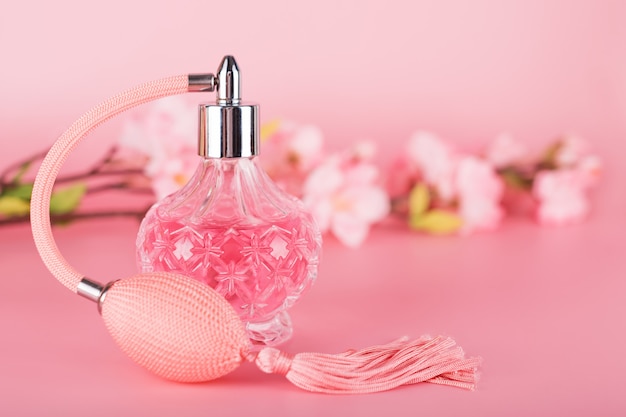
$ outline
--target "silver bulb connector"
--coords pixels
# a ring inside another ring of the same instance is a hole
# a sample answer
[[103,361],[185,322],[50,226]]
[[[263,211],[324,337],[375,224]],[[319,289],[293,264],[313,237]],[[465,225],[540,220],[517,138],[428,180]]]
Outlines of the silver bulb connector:
[[77,294],[94,302],[97,303],[98,312],[102,313],[102,305],[106,296],[107,292],[112,286],[116,281],[109,282],[105,285],[85,277],[78,283],[76,290]]

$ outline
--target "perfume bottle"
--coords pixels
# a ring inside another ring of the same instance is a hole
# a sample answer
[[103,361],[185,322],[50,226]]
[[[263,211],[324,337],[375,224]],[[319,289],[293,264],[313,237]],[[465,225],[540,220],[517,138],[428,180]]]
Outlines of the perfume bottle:
[[255,344],[273,346],[285,341],[292,335],[292,326],[287,310],[309,288],[316,278],[321,246],[321,235],[313,218],[298,199],[286,193],[273,183],[258,163],[259,143],[258,106],[242,103],[240,97],[240,73],[233,56],[225,56],[217,73],[217,100],[215,104],[201,104],[199,108],[199,153],[201,159],[194,175],[187,184],[151,207],[141,224],[137,239],[137,263],[141,272],[164,271],[178,271],[214,288],[229,301],[245,324],[250,340]]

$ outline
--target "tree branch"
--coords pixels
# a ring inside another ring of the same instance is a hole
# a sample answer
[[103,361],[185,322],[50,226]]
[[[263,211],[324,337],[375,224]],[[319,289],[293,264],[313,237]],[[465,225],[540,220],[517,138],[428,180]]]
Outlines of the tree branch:
[[[113,211],[90,212],[78,213],[70,213],[59,215],[51,215],[51,220],[52,224],[66,224],[73,221],[95,219],[100,218],[129,217],[133,217],[140,221],[142,220],[149,207],[148,207],[143,210]],[[24,216],[20,216],[4,218],[0,218],[0,226],[4,225],[29,223],[30,219],[29,214]]]

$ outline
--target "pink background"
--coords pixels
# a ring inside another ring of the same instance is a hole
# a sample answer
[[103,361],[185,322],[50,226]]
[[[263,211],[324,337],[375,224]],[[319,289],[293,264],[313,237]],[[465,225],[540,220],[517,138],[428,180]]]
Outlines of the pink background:
[[[469,354],[484,356],[483,379],[476,393],[425,385],[370,396],[334,397],[302,393],[278,377],[265,376],[249,365],[224,379],[210,384],[180,385],[158,380],[129,363],[108,337],[92,305],[68,293],[49,276],[34,251],[27,226],[0,229],[0,414],[5,415],[116,415],[439,415],[625,415],[626,285],[626,195],[623,184],[626,141],[626,1],[341,1],[291,2],[125,1],[91,2],[62,0],[6,3],[0,6],[0,167],[49,146],[58,134],[85,110],[114,93],[150,79],[187,72],[214,71],[223,54],[235,54],[243,73],[244,98],[261,103],[264,121],[277,116],[319,125],[334,149],[367,137],[380,143],[382,163],[398,152],[414,129],[429,129],[466,148],[476,148],[504,130],[537,147],[564,132],[576,132],[587,138],[606,162],[605,176],[592,201],[594,210],[587,223],[559,229],[541,228],[524,219],[508,220],[498,232],[463,238],[430,238],[395,227],[378,227],[363,247],[354,252],[327,238],[319,282],[293,311],[297,335],[284,349],[331,352],[383,342],[403,334],[442,333],[454,336]],[[101,221],[56,230],[61,249],[80,271],[103,281],[132,274],[135,222]],[[81,166],[96,158],[118,137],[121,119],[99,130],[69,163]]]
[[[281,117],[318,124],[336,147],[367,137],[379,141],[387,153],[395,152],[415,129],[430,129],[446,138],[470,145],[482,144],[500,132],[509,131],[523,141],[543,143],[564,132],[578,132],[603,150],[622,141],[626,128],[626,2],[589,0],[449,1],[265,1],[214,2],[204,1],[127,1],[89,2],[74,0],[40,1],[7,3],[0,14],[0,93],[0,122],[2,138],[12,152],[1,152],[0,164],[50,144],[61,131],[88,108],[117,92],[148,80],[179,73],[214,71],[224,53],[235,55],[243,71],[243,98],[261,103],[263,119]],[[115,125],[98,133],[89,146],[94,150],[115,139]]]

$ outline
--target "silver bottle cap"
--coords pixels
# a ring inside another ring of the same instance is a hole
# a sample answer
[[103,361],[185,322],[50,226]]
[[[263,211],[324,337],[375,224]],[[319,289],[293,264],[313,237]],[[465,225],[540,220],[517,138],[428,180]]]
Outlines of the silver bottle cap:
[[258,105],[241,102],[241,94],[240,71],[233,56],[225,56],[222,61],[216,77],[217,91],[217,99],[215,104],[200,104],[199,109],[199,155],[208,158],[229,158],[250,157],[258,155],[259,149],[259,132]]

